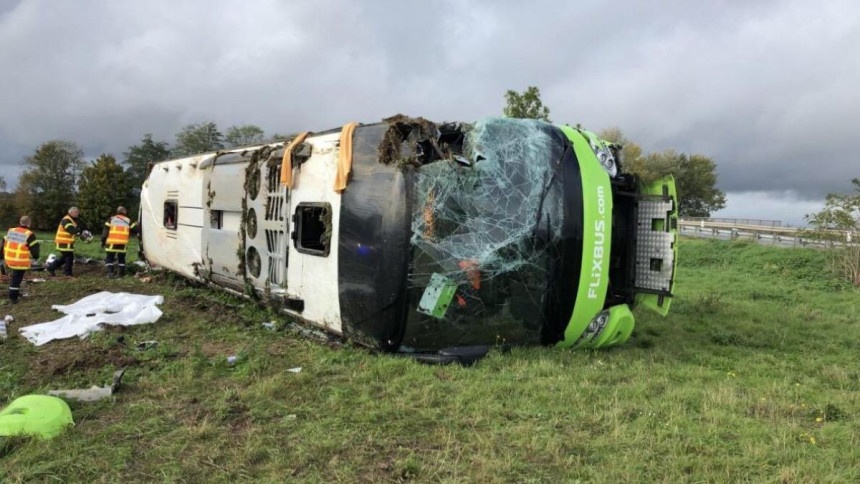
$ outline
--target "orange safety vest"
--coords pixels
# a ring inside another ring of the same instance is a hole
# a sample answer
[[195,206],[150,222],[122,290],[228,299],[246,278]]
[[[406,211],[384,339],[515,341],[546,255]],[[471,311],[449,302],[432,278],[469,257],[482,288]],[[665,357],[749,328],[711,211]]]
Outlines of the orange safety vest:
[[105,246],[106,252],[126,252],[129,239],[130,230],[135,226],[128,217],[121,215],[115,215],[105,225],[109,227],[109,231]]
[[66,215],[60,222],[55,238],[55,242],[57,250],[62,251],[74,251],[73,245],[75,240],[75,235],[71,234],[65,230],[63,222],[67,219],[77,228],[77,224],[70,215]]
[[14,228],[10,228],[6,236],[6,242],[4,248],[4,257],[7,267],[16,270],[27,270],[31,268],[30,259],[30,250],[27,242],[33,232],[25,228],[19,227]]

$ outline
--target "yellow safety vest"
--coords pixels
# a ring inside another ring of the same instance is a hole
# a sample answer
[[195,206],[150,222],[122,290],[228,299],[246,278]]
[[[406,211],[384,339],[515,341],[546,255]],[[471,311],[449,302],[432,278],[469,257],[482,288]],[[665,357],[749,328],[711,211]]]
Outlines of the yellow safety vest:
[[55,238],[55,242],[57,250],[62,251],[74,251],[73,246],[76,236],[70,233],[65,230],[63,222],[67,219],[77,228],[77,224],[70,215],[66,215],[60,222]]
[[129,240],[130,231],[135,225],[128,217],[121,215],[115,215],[105,225],[109,227],[109,231],[105,246],[106,252],[126,252]]
[[28,241],[33,232],[25,228],[19,227],[14,228],[10,228],[6,236],[6,242],[4,248],[4,257],[7,267],[16,270],[27,270],[31,268],[30,259],[30,251]]

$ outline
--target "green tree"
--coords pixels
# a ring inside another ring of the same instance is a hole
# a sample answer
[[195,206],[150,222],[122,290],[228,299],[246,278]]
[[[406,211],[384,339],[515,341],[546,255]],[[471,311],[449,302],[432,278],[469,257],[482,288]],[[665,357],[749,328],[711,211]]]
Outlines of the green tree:
[[207,123],[192,124],[185,126],[181,130],[176,136],[176,144],[173,149],[174,156],[189,156],[219,150],[224,148],[224,138],[214,122],[205,122]]
[[7,185],[4,178],[0,176],[0,230],[5,231],[6,228],[16,226],[19,218],[15,204],[14,194],[7,192]]
[[649,183],[670,174],[675,178],[679,202],[679,216],[708,217],[710,213],[725,207],[725,193],[716,188],[717,179],[716,164],[711,158],[700,154],[686,155],[670,149],[662,152],[644,155],[641,147],[627,138],[618,127],[602,130],[599,135],[602,139],[622,145],[622,172],[637,175],[642,181]]
[[621,162],[622,172],[636,174],[645,179],[655,179],[658,178],[648,173],[648,168],[646,165],[646,159],[640,146],[627,138],[620,128],[616,127],[605,129],[597,134],[602,139],[622,146],[621,155]]
[[124,152],[124,163],[127,168],[127,172],[130,184],[138,189],[138,193],[147,175],[149,164],[169,159],[171,155],[167,142],[153,140],[152,134],[145,134],[140,143],[129,147],[128,151]]
[[806,215],[806,219],[811,227],[802,234],[806,237],[812,237],[829,241],[848,242],[829,251],[831,267],[836,273],[846,278],[855,286],[860,287],[860,197],[860,178],[853,178],[854,192],[849,194],[837,193],[831,193],[827,195],[824,208],[819,212]]
[[644,165],[645,169],[641,176],[646,181],[652,181],[663,176],[672,174],[675,178],[678,196],[679,216],[698,217],[709,217],[712,212],[724,208],[726,202],[725,193],[716,188],[717,177],[716,170],[716,163],[709,157],[699,154],[686,155],[670,149],[659,153],[653,153],[646,156]]
[[23,159],[24,170],[19,179],[16,194],[16,204],[20,212],[29,214],[33,219],[33,227],[41,229],[54,229],[60,219],[75,202],[75,196],[78,179],[81,171],[85,165],[83,158],[83,151],[74,143],[69,141],[56,140],[45,143],[38,147],[34,154]]
[[111,154],[102,154],[93,162],[82,171],[80,179],[77,197],[81,210],[81,216],[86,225],[93,230],[94,235],[98,235],[101,228],[110,216],[114,214],[118,206],[127,204],[130,190],[129,175]]
[[250,125],[235,126],[231,126],[226,132],[224,139],[225,142],[228,147],[235,147],[253,145],[262,143],[265,139],[264,130],[258,126],[248,124]]
[[286,134],[276,133],[267,137],[267,142],[282,142],[291,140],[296,137],[300,133],[292,133]]
[[839,239],[843,241],[845,232],[860,230],[860,178],[855,178],[851,181],[854,186],[854,193],[847,194],[839,193],[831,193],[826,196],[825,207],[817,213],[807,214],[805,218],[814,230],[829,233],[829,237],[822,233],[823,238]]
[[549,108],[544,106],[540,98],[540,92],[538,88],[534,86],[530,86],[521,94],[513,90],[508,90],[505,95],[506,103],[504,110],[504,116],[511,118],[519,118],[540,119],[549,122]]
[[6,192],[0,192],[0,228],[5,232],[6,229],[17,225],[21,214],[18,214],[16,206],[14,194]]

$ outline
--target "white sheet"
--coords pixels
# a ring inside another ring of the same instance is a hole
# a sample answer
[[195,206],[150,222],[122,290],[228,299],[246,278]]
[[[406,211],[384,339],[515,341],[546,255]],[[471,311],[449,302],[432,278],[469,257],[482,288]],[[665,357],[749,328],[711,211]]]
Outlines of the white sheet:
[[163,296],[153,296],[124,293],[111,293],[106,291],[88,296],[70,305],[55,305],[51,307],[68,315],[54,321],[19,328],[21,335],[38,347],[53,340],[74,337],[86,338],[90,333],[102,330],[102,325],[111,325],[128,326],[151,323],[157,321],[163,313],[156,305],[163,303]]

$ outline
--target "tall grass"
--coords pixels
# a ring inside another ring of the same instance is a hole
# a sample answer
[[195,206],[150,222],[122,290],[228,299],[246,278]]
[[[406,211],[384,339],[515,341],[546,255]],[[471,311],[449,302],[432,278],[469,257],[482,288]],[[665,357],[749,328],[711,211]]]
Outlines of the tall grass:
[[[825,253],[801,249],[773,249],[752,244],[683,239],[674,308],[668,318],[637,312],[637,330],[629,345],[605,351],[568,351],[538,347],[496,351],[472,368],[428,366],[350,346],[310,340],[287,328],[283,319],[252,303],[164,276],[149,284],[128,278],[117,282],[84,275],[72,286],[56,280],[32,286],[33,297],[17,307],[14,326],[53,319],[50,303],[67,303],[102,288],[165,294],[164,315],[156,324],[100,333],[87,341],[63,341],[36,348],[14,337],[0,347],[0,406],[25,393],[106,383],[117,365],[128,365],[124,388],[107,402],[72,404],[77,426],[49,442],[17,440],[0,447],[0,480],[89,482],[146,481],[384,482],[414,480],[418,482],[857,482],[860,478],[860,365],[860,292],[828,271]],[[157,349],[136,351],[132,342],[158,339]],[[282,324],[273,333],[261,324],[274,318]],[[237,355],[237,364],[228,365],[226,355]],[[121,333],[128,345],[116,343]]]

